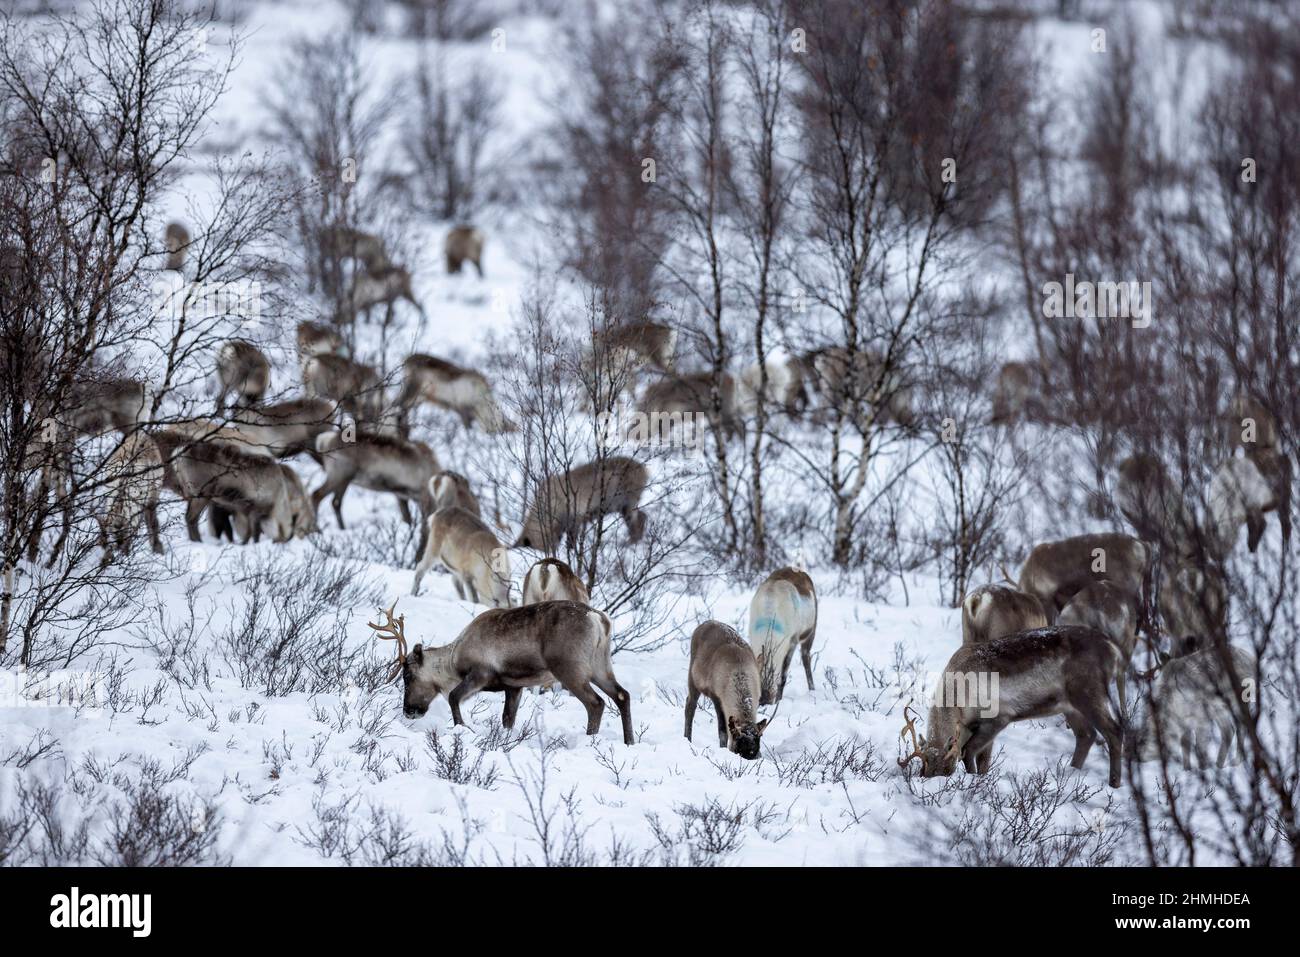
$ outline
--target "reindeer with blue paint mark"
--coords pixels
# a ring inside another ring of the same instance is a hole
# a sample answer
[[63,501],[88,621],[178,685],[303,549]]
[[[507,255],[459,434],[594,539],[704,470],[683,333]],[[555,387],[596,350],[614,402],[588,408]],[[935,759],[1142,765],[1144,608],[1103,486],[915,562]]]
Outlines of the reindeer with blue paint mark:
[[814,585],[807,573],[797,567],[784,567],[774,572],[760,585],[751,602],[749,613],[749,641],[757,656],[761,682],[760,705],[774,704],[781,699],[789,666],[796,647],[800,650],[809,691],[814,689],[811,658],[811,651],[816,629],[817,603]]

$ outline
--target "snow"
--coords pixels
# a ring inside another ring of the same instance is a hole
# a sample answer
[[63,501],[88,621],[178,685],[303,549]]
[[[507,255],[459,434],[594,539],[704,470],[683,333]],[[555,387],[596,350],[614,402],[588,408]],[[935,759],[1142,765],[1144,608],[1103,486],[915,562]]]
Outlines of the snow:
[[[943,788],[943,780],[909,782],[897,764],[903,705],[919,694],[912,682],[939,671],[961,641],[958,611],[936,605],[937,583],[921,577],[909,587],[910,605],[895,591],[887,604],[863,601],[826,569],[810,569],[820,593],[814,655],[817,690],[807,690],[797,660],[758,762],[747,762],[717,746],[712,708],[702,700],[691,743],[681,734],[689,636],[692,626],[710,616],[744,631],[755,582],[715,585],[674,608],[673,638],[657,651],[616,655],[614,672],[631,693],[636,745],[622,745],[616,708],[607,706],[599,735],[584,736],[585,710],[570,694],[524,694],[511,751],[484,748],[499,739],[501,695],[481,693],[466,711],[468,727],[454,730],[445,698],[414,722],[402,717],[400,684],[388,684],[372,695],[355,687],[272,696],[240,678],[215,639],[234,625],[247,598],[237,581],[240,567],[268,561],[284,569],[311,567],[357,534],[337,529],[330,509],[321,508],[319,540],[231,547],[187,542],[174,500],[166,506],[170,573],[153,585],[160,613],[173,624],[184,619],[188,590],[194,590],[199,654],[210,656],[211,678],[186,688],[136,627],[114,636],[117,666],[96,665],[104,673],[125,673],[115,707],[70,707],[32,700],[16,667],[1,671],[0,757],[48,733],[58,749],[24,766],[0,766],[0,813],[13,804],[20,782],[63,782],[94,758],[126,771],[152,759],[169,767],[195,749],[202,751],[168,791],[215,804],[220,824],[218,857],[239,865],[347,864],[348,854],[311,847],[331,807],[362,823],[374,807],[402,816],[417,841],[466,840],[471,863],[541,862],[557,853],[562,839],[542,840],[537,815],[553,814],[557,830],[573,824],[598,863],[620,842],[659,861],[683,861],[699,835],[665,849],[653,834],[652,818],[671,834],[709,801],[745,810],[738,836],[713,862],[746,865],[876,865],[935,861],[918,841],[930,812],[916,796]],[[487,278],[445,275],[438,260],[445,224],[428,224],[412,273],[432,322],[416,349],[456,359],[482,356],[487,333],[504,334],[545,237],[524,211],[510,210],[485,222]],[[342,9],[305,1],[251,5],[241,63],[209,134],[213,143],[256,142],[265,116],[258,104],[291,37],[340,29]],[[342,610],[347,648],[368,650],[374,662],[387,661],[392,645],[376,641],[366,623],[396,599],[412,643],[446,644],[482,609],[457,599],[448,574],[431,574],[419,598],[410,595],[412,569],[361,561],[354,574],[374,599]],[[508,81],[506,107],[516,133],[539,129],[549,99],[562,94],[563,78],[555,74],[558,26],[546,17],[512,14],[503,18],[507,51],[494,55],[487,40],[450,45],[452,56],[489,63]],[[1014,726],[998,739],[1006,771],[1027,773],[1069,757],[1074,736],[1057,719]],[[1045,41],[1063,52],[1053,63],[1058,84],[1073,86],[1088,66],[1087,25],[1044,22]],[[844,745],[873,760],[839,780],[794,780],[797,761]],[[388,83],[416,61],[413,41],[367,36],[364,49],[377,80]],[[353,488],[345,500],[349,529],[396,520],[391,498]],[[479,764],[475,783],[455,783],[440,775],[429,735],[445,750],[458,741]],[[1096,746],[1080,777],[1098,793],[1082,806],[1099,812],[1106,802],[1104,746]],[[275,387],[293,391],[292,328],[284,329]],[[196,171],[178,190],[174,215],[181,215],[202,177]],[[320,483],[319,469],[302,459],[293,463],[310,489]],[[462,450],[435,443],[443,464],[460,465]],[[99,814],[64,794],[73,814]],[[521,580],[528,558],[516,554],[515,581]]]

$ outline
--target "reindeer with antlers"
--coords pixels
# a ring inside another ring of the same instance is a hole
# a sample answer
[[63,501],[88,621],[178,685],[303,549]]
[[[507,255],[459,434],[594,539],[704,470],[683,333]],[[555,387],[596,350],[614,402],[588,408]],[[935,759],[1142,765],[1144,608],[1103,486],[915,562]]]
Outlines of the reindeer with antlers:
[[379,637],[397,641],[398,656],[389,680],[400,672],[404,685],[404,714],[409,718],[422,717],[435,697],[446,694],[455,725],[464,725],[460,706],[479,691],[505,692],[502,725],[512,729],[523,689],[557,681],[583,704],[588,713],[587,735],[598,734],[605,705],[596,688],[613,699],[620,713],[625,745],[634,744],[630,710],[630,694],[617,682],[611,665],[611,620],[601,612],[571,601],[553,601],[511,609],[493,609],[480,614],[448,645],[426,648],[418,643],[408,653],[404,631],[404,615],[394,619],[395,604],[386,611],[383,623],[367,622]]
[[[1071,766],[1081,769],[1098,732],[1106,742],[1110,764],[1109,783],[1113,788],[1121,785],[1122,727],[1110,700],[1109,687],[1124,664],[1123,653],[1105,635],[1091,628],[1061,625],[1024,631],[1003,638],[961,647],[947,662],[929,715],[928,736],[918,739],[913,718],[904,710],[905,725],[899,736],[912,735],[912,751],[898,762],[903,767],[920,758],[923,777],[951,776],[960,758],[969,774],[987,772],[995,738],[1009,723],[1061,714],[1077,738]],[[980,678],[987,678],[987,695],[982,695]]]

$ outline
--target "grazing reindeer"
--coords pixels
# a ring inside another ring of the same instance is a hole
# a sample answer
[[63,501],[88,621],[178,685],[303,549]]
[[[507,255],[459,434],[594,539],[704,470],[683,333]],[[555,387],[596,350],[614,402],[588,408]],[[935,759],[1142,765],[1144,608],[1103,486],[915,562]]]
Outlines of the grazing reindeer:
[[167,255],[165,269],[177,272],[182,272],[191,237],[186,227],[178,222],[171,222],[166,227],[164,237],[165,247]]
[[514,547],[532,547],[552,554],[563,537],[570,549],[574,546],[577,535],[590,519],[618,512],[626,524],[630,540],[637,543],[643,535],[646,519],[638,505],[648,483],[648,473],[644,465],[627,457],[614,456],[577,467],[564,473],[547,477],[529,509],[522,531]]
[[251,535],[253,541],[260,540],[263,524],[269,525],[274,542],[287,540],[293,525],[289,491],[279,465],[274,459],[228,441],[196,439],[180,430],[164,429],[154,433],[164,464],[164,485],[178,491],[187,502],[185,519],[190,541],[201,541],[197,520],[212,502],[244,518],[244,542]]
[[452,574],[458,598],[499,608],[509,608],[510,575],[507,550],[482,520],[457,506],[435,510],[428,518],[424,549],[414,574],[412,595],[418,595],[422,579],[434,562],[440,562]]
[[[676,416],[711,420],[714,412],[712,394],[713,374],[705,372],[666,377],[648,386],[645,390],[639,404],[648,417],[656,434],[654,438],[661,442],[669,441],[670,436],[663,434],[664,418]],[[718,383],[722,433],[729,439],[744,434],[743,423],[736,413],[736,386],[734,378],[725,372]]]
[[482,518],[479,500],[473,493],[468,479],[462,474],[446,470],[435,473],[429,482],[429,489],[433,509],[456,506],[478,518]]
[[1231,762],[1235,764],[1246,756],[1237,732],[1241,722],[1240,701],[1256,681],[1255,663],[1250,654],[1238,647],[1229,645],[1226,649],[1228,668],[1219,652],[1211,647],[1168,659],[1163,665],[1152,689],[1146,718],[1131,748],[1137,759],[1144,762],[1159,758],[1164,754],[1179,754],[1184,766],[1193,767],[1192,756],[1196,754],[1202,767],[1209,763],[1207,747],[1218,733],[1219,743],[1216,766],[1223,769],[1233,751],[1233,740],[1237,738],[1237,754]]
[[114,551],[128,554],[142,519],[146,525],[153,551],[161,555],[163,549],[160,539],[157,509],[162,483],[162,458],[156,443],[143,432],[135,431],[126,436],[104,465],[107,477],[108,507],[100,519],[100,542],[104,551],[102,562],[108,565]]
[[391,266],[382,270],[360,274],[354,277],[353,285],[347,297],[346,312],[339,318],[348,319],[360,313],[368,323],[371,309],[380,304],[385,305],[385,325],[391,320],[393,307],[398,300],[405,300],[417,309],[422,319],[427,318],[424,308],[414,297],[410,273],[403,267]]
[[[914,423],[911,391],[902,381],[897,369],[885,369],[885,358],[875,349],[863,349],[852,352],[843,347],[832,347],[811,352],[802,359],[803,367],[825,406],[838,408],[864,431],[875,422],[893,422],[905,427]],[[874,411],[866,412],[863,406],[870,406]]]
[[484,237],[480,230],[468,225],[458,225],[448,232],[444,246],[448,274],[459,274],[463,264],[468,261],[474,265],[480,278],[483,278],[482,256]]
[[302,378],[306,395],[310,398],[321,398],[334,400],[359,423],[378,424],[383,420],[384,400],[384,389],[375,368],[338,355],[326,354],[309,357],[302,365]]
[[1248,550],[1255,552],[1266,528],[1265,514],[1271,510],[1277,513],[1284,543],[1289,543],[1291,534],[1292,470],[1290,460],[1281,452],[1272,448],[1255,450],[1243,458],[1229,458],[1223,462],[1212,477],[1207,498],[1214,549],[1218,557],[1226,557],[1233,549],[1243,523],[1248,528]]
[[339,353],[343,346],[342,337],[336,330],[324,324],[311,321],[303,321],[298,324],[296,333],[297,349],[301,362],[314,355],[326,355]]
[[125,435],[145,421],[148,416],[149,393],[144,383],[136,379],[110,376],[79,380],[74,383],[70,391],[66,412],[60,417],[76,432],[89,435],[101,434],[110,430],[117,430]]
[[708,696],[713,704],[718,724],[719,745],[748,760],[756,759],[760,752],[761,737],[771,718],[758,720],[755,701],[760,689],[759,664],[754,652],[735,630],[720,622],[709,620],[697,627],[692,636],[685,711],[685,737],[691,741],[694,717],[700,694]]
[[[803,365],[799,359],[787,358],[768,358],[761,368],[757,363],[742,370],[737,383],[737,407],[744,416],[756,415],[760,402],[778,407],[793,419],[801,416],[807,408],[809,399],[805,385]],[[761,382],[765,368],[767,381],[765,391]]]
[[[1113,788],[1121,785],[1122,727],[1109,699],[1109,686],[1122,666],[1122,653],[1102,634],[1090,628],[1058,625],[1021,632],[980,644],[963,645],[946,664],[935,703],[930,710],[927,736],[917,741],[914,718],[907,719],[902,734],[912,734],[912,752],[898,761],[904,768],[914,758],[920,758],[923,777],[951,776],[960,758],[968,773],[985,773],[989,767],[994,739],[1009,723],[1061,714],[1077,738],[1071,766],[1081,769],[1098,732],[1106,742],[1110,762],[1109,783]],[[997,684],[990,701],[969,700],[968,688],[983,676],[997,675]]]
[[615,326],[594,332],[592,350],[595,355],[603,356],[605,363],[612,368],[638,368],[648,364],[667,374],[673,373],[677,331],[668,325],[651,321],[643,321]]
[[1186,548],[1197,539],[1195,519],[1184,503],[1182,496],[1171,481],[1162,462],[1154,455],[1138,454],[1125,459],[1119,464],[1115,496],[1118,508],[1143,541],[1170,546],[1178,550]]
[[811,659],[811,652],[816,630],[817,600],[812,580],[801,568],[785,567],[775,571],[760,584],[750,604],[748,623],[749,643],[756,653],[761,681],[759,705],[775,704],[782,698],[788,671],[796,646],[800,652],[809,692],[814,689]]
[[1237,394],[1230,399],[1225,416],[1225,425],[1228,447],[1233,452],[1240,447],[1249,454],[1258,450],[1277,448],[1279,441],[1279,434],[1275,417],[1264,405],[1249,395]]
[[533,564],[524,577],[521,604],[528,605],[550,601],[567,600],[590,606],[590,596],[586,587],[567,563],[555,558],[545,558]]
[[233,391],[236,396],[235,406],[250,405],[261,401],[268,388],[270,375],[270,364],[265,355],[253,344],[245,340],[233,339],[222,344],[217,356],[217,373],[219,388],[217,399],[217,414],[221,414],[225,407],[227,396]]
[[986,584],[970,591],[962,601],[962,639],[964,645],[977,644],[1018,632],[1046,626],[1048,622],[1041,603],[1037,597],[1008,585]]
[[486,379],[478,372],[430,355],[413,354],[403,362],[403,384],[396,403],[400,411],[400,423],[404,429],[407,416],[414,406],[426,402],[456,413],[467,430],[477,421],[488,434],[515,431],[515,427],[503,414]]
[[[288,505],[288,526],[278,525],[274,534],[277,541],[286,541],[291,538],[304,538],[320,530],[311,501],[299,476],[291,467],[280,462],[279,467],[285,482]],[[250,533],[248,519],[244,513],[228,511],[220,505],[211,503],[207,510],[210,531],[218,541],[225,537],[232,541],[247,541]]]
[[613,699],[621,716],[624,743],[634,744],[629,694],[616,680],[611,663],[611,621],[605,614],[574,602],[558,601],[509,609],[491,609],[480,614],[448,645],[426,649],[419,643],[407,654],[404,632],[404,615],[394,621],[390,607],[382,624],[367,623],[382,637],[398,641],[398,658],[394,676],[400,671],[404,684],[404,713],[409,719],[423,716],[436,696],[446,694],[455,725],[464,725],[460,706],[472,695],[484,690],[505,692],[502,725],[512,729],[523,688],[557,682],[582,702],[588,714],[587,735],[598,734],[605,705],[595,687]]
[[388,492],[396,495],[404,519],[409,525],[412,520],[407,502],[416,502],[421,518],[421,536],[417,552],[423,554],[426,542],[427,519],[431,512],[429,480],[440,469],[433,452],[426,444],[392,436],[360,432],[352,442],[345,442],[341,433],[328,431],[317,438],[317,450],[323,459],[326,480],[311,495],[314,511],[326,495],[332,495],[332,504],[339,528],[343,530],[342,501],[350,484],[379,492]]
[[1139,628],[1150,635],[1149,601],[1151,592],[1152,549],[1135,538],[1117,532],[1083,535],[1035,546],[1020,572],[1019,589],[1038,598],[1049,623],[1055,622],[1060,611],[1073,595],[1091,582],[1105,580],[1127,590],[1139,600]]
[[381,272],[392,267],[384,243],[379,237],[352,227],[342,226],[324,227],[319,234],[319,243],[321,251],[325,256],[334,259],[351,258],[361,262],[368,273],[373,274]]
[[334,429],[333,417],[338,405],[332,400],[317,398],[304,398],[239,411],[237,419],[230,421],[226,427],[227,432],[257,450],[279,458],[284,458],[306,453],[319,461],[315,445],[318,436]]

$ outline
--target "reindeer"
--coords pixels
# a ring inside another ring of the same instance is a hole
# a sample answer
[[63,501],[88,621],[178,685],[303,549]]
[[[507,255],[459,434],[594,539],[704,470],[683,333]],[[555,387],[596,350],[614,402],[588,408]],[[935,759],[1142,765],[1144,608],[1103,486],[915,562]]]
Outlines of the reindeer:
[[136,379],[116,376],[98,376],[75,381],[70,389],[66,409],[59,417],[74,431],[87,435],[97,435],[112,430],[127,434],[146,420],[149,412],[149,393],[144,383]]
[[521,605],[536,604],[548,601],[564,600],[590,605],[590,596],[586,587],[567,563],[555,558],[548,557],[534,563],[526,574],[523,582]]
[[508,609],[491,609],[480,614],[448,645],[426,649],[419,643],[407,654],[403,616],[393,620],[394,605],[385,613],[386,622],[368,624],[380,637],[397,641],[398,657],[392,676],[403,676],[405,717],[423,717],[434,698],[446,694],[455,725],[464,725],[460,706],[472,695],[484,690],[505,692],[502,724],[507,730],[513,727],[523,688],[557,682],[582,702],[588,713],[587,735],[598,734],[604,705],[596,687],[610,697],[619,709],[625,745],[634,744],[629,694],[616,680],[611,663],[611,621],[605,614],[574,602],[557,601]]
[[103,550],[102,565],[111,562],[114,550],[128,555],[142,518],[146,526],[153,551],[161,555],[163,549],[160,539],[157,509],[162,483],[162,458],[156,443],[145,433],[137,431],[128,434],[110,456],[105,465],[107,480],[108,506],[103,515],[99,516],[101,546]]
[[[666,416],[671,423],[672,416],[692,417],[696,420],[712,420],[714,413],[712,393],[714,379],[712,373],[705,372],[665,377],[646,387],[639,404],[652,423],[659,441],[667,441],[669,436],[663,434],[663,420]],[[736,386],[734,377],[724,372],[718,384],[722,433],[728,438],[734,438],[744,433],[743,423],[736,413]]]
[[223,414],[228,394],[236,393],[236,406],[253,404],[261,401],[269,385],[270,364],[266,357],[256,346],[246,340],[234,339],[223,343],[217,355],[217,376],[218,380],[217,415]]
[[377,425],[382,421],[384,412],[384,389],[375,368],[338,355],[327,354],[311,356],[302,364],[302,378],[307,398],[321,398],[334,400],[359,423]]
[[593,334],[592,353],[603,357],[605,362],[614,368],[637,368],[648,364],[667,374],[673,374],[677,331],[668,325],[651,321],[642,321],[609,327]]
[[178,273],[182,272],[188,248],[191,242],[191,237],[186,227],[178,222],[171,222],[166,227],[164,237],[165,247],[167,255],[166,263],[164,268]]
[[1226,557],[1232,550],[1242,525],[1248,528],[1248,549],[1255,552],[1266,528],[1266,512],[1277,512],[1284,544],[1291,540],[1291,521],[1292,468],[1288,457],[1276,449],[1266,448],[1253,451],[1243,458],[1229,458],[1223,462],[1212,477],[1207,498],[1213,548],[1218,557]]
[[1118,533],[1087,534],[1035,546],[1020,572],[1019,589],[1038,598],[1049,623],[1055,622],[1060,611],[1072,596],[1092,581],[1108,580],[1131,593],[1139,600],[1139,628],[1148,635],[1152,633],[1150,607],[1153,554],[1151,548],[1134,537]]
[[424,443],[368,432],[359,432],[353,441],[344,441],[341,432],[327,432],[317,437],[317,450],[323,459],[326,480],[311,495],[313,510],[318,510],[320,502],[328,495],[332,495],[332,504],[339,528],[343,530],[342,500],[351,484],[378,492],[389,492],[397,497],[403,518],[409,525],[412,520],[407,502],[415,502],[420,511],[421,535],[417,553],[423,553],[426,545],[427,519],[431,512],[429,481],[440,468],[432,450]]
[[355,228],[341,225],[322,228],[319,234],[319,243],[321,252],[330,259],[351,258],[361,262],[368,274],[382,273],[392,266],[382,240],[378,237]]
[[423,554],[415,570],[411,595],[418,595],[422,579],[434,562],[439,562],[451,572],[458,597],[497,608],[509,608],[510,577],[507,549],[482,520],[457,506],[435,510],[428,518]]
[[1009,585],[997,584],[986,584],[970,591],[962,600],[962,640],[964,645],[977,644],[1018,632],[1046,626],[1048,622],[1041,603],[1037,597]]
[[709,620],[697,627],[692,635],[685,712],[685,738],[692,741],[693,722],[700,694],[708,695],[713,705],[718,725],[719,745],[748,760],[759,757],[761,737],[771,718],[758,720],[755,699],[760,692],[760,668],[754,652],[735,630],[720,622]]
[[[280,463],[279,468],[284,479],[288,505],[288,526],[277,525],[274,535],[276,541],[286,541],[291,538],[304,538],[320,530],[311,501],[299,476],[290,466]],[[232,512],[215,503],[210,503],[207,509],[209,529],[218,542],[224,537],[232,541],[246,542],[250,536],[250,527],[248,517],[243,512]],[[285,520],[282,514],[278,521]]]
[[1222,769],[1229,761],[1235,736],[1238,744],[1235,764],[1246,756],[1237,732],[1243,718],[1239,702],[1256,681],[1256,666],[1250,654],[1237,646],[1225,646],[1226,657],[1211,646],[1195,651],[1195,644],[1184,644],[1181,654],[1165,661],[1152,688],[1146,718],[1129,750],[1138,760],[1145,762],[1173,753],[1180,755],[1183,764],[1191,768],[1193,753],[1205,767],[1209,757],[1206,747],[1218,733],[1219,745],[1216,766]]
[[288,488],[278,462],[266,455],[250,451],[234,442],[197,438],[178,429],[164,429],[152,434],[163,458],[163,485],[180,493],[187,503],[185,521],[191,542],[201,541],[197,521],[209,504],[215,503],[228,511],[242,515],[244,520],[242,541],[259,541],[264,524],[270,527],[273,541],[286,541],[293,527],[292,507]]
[[391,321],[393,307],[398,300],[405,300],[415,307],[423,320],[427,318],[424,308],[414,296],[410,272],[403,267],[391,266],[384,269],[355,275],[343,314],[336,318],[347,321],[360,313],[368,322],[371,310],[382,303],[386,308],[384,324]]
[[638,542],[644,533],[646,517],[638,507],[648,482],[648,473],[645,466],[631,458],[615,456],[586,464],[557,475],[547,476],[529,509],[520,536],[513,546],[537,548],[549,554],[554,552],[562,537],[572,550],[578,533],[590,519],[618,512],[626,524],[630,541]]
[[[804,378],[803,363],[796,358],[767,358],[762,366],[755,364],[747,367],[741,372],[737,384],[737,409],[745,416],[756,416],[760,402],[778,407],[792,418],[798,418],[806,410],[809,400]],[[766,389],[762,388],[763,371],[766,370]]]
[[749,643],[756,653],[761,681],[759,705],[777,704],[782,697],[790,663],[797,646],[800,652],[809,692],[814,689],[811,656],[817,621],[817,600],[812,580],[804,570],[792,567],[783,567],[770,574],[760,585],[751,601],[748,620]]
[[224,427],[227,434],[257,450],[279,458],[285,458],[305,453],[319,461],[315,445],[318,436],[335,428],[333,418],[338,404],[332,400],[317,398],[304,398],[243,410]]
[[[1109,686],[1122,665],[1122,653],[1106,636],[1090,628],[1058,625],[1021,632],[983,643],[962,646],[947,662],[935,702],[930,710],[926,736],[918,741],[914,718],[904,709],[905,726],[900,736],[912,735],[912,752],[898,762],[903,767],[919,757],[923,777],[951,776],[960,758],[968,773],[985,773],[990,765],[993,742],[1009,723],[1061,714],[1075,735],[1076,745],[1071,764],[1081,770],[1098,732],[1105,740],[1109,757],[1109,783],[1112,788],[1121,786],[1122,727],[1109,698]],[[989,676],[992,700],[969,700],[971,684],[978,688],[980,676]],[[997,676],[996,689],[990,681],[993,675]]]
[[460,473],[445,470],[436,473],[429,481],[429,489],[433,509],[455,506],[460,508],[477,518],[482,518],[479,500],[473,493],[468,479]]
[[484,240],[483,233],[470,225],[458,225],[448,232],[444,246],[448,274],[459,274],[466,260],[474,265],[480,278],[484,276],[481,260]]
[[1131,593],[1108,580],[1090,583],[1071,597],[1057,618],[1057,624],[1086,627],[1106,636],[1122,653],[1124,666],[1119,669],[1116,676],[1118,699],[1121,715],[1128,715],[1127,688],[1127,670],[1135,650],[1137,639],[1138,609],[1135,598]]
[[[864,431],[875,422],[893,422],[905,427],[914,423],[911,390],[903,382],[897,369],[886,369],[885,357],[874,349],[859,349],[852,352],[844,347],[831,347],[808,353],[801,361],[807,377],[820,397],[824,407],[838,408]],[[865,412],[863,406],[872,406],[873,412]]]
[[1152,454],[1136,454],[1125,459],[1119,464],[1115,496],[1118,508],[1144,542],[1170,545],[1180,550],[1188,547],[1197,540],[1197,524],[1179,492],[1171,481],[1162,462]]
[[298,324],[296,333],[297,349],[301,361],[305,361],[312,356],[336,354],[342,350],[343,342],[341,335],[334,329],[324,324],[311,321],[303,321]]
[[467,430],[477,421],[485,431],[491,434],[515,431],[516,427],[503,414],[486,379],[479,373],[434,356],[414,353],[403,362],[403,384],[396,403],[400,413],[399,423],[404,428],[411,409],[424,401],[456,413]]

